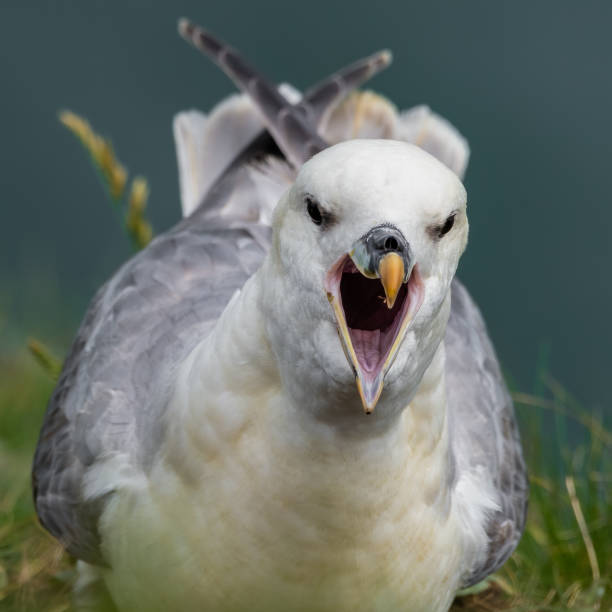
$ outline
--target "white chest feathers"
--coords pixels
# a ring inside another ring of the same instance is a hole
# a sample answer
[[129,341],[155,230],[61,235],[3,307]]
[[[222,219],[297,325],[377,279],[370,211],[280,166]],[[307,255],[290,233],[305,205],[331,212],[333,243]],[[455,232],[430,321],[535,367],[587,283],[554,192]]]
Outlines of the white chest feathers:
[[[306,435],[294,414],[281,406],[280,396],[273,394],[265,398],[255,396],[231,422],[209,414],[208,432],[184,432],[182,437],[169,440],[161,458],[147,477],[126,475],[124,487],[117,491],[104,513],[100,532],[112,569],[105,572],[105,581],[120,610],[225,610],[384,611],[448,610],[473,551],[448,482],[447,432],[444,426],[436,443],[418,444],[408,430],[414,426],[409,407],[393,430],[366,440],[340,436],[324,425]],[[208,436],[217,438],[217,446],[201,445]],[[99,469],[97,478],[103,479],[106,469]]]

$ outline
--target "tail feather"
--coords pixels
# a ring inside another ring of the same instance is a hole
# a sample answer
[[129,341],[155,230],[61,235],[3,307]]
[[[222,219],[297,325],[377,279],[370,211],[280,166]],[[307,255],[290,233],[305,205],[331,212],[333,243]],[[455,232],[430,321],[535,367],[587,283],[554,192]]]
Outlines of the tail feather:
[[283,153],[294,166],[298,167],[308,158],[327,147],[327,143],[322,140],[306,120],[302,112],[289,103],[278,91],[277,87],[272,84],[260,73],[250,66],[239,53],[201,28],[184,19],[179,22],[179,32],[183,37],[208,56],[231,78],[239,89],[248,94],[261,115],[264,123]]
[[370,79],[379,72],[389,66],[392,60],[392,53],[387,50],[382,50],[368,57],[361,59],[334,73],[306,91],[303,98],[297,107],[303,107],[311,124],[318,129],[335,106],[350,93]]
[[350,92],[390,64],[391,52],[382,51],[354,63],[332,75],[308,91],[299,103],[293,105],[279,92],[278,87],[249,65],[238,52],[205,30],[182,18],[179,23],[179,32],[184,38],[209,57],[232,79],[239,89],[248,94],[260,114],[265,125],[279,148],[292,165],[297,168],[315,154],[329,145],[318,135],[318,128],[330,110]]

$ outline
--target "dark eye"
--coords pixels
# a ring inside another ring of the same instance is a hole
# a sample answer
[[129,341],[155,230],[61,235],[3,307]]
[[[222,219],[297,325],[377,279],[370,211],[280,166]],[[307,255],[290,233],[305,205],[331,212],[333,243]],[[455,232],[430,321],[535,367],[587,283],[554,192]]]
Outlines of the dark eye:
[[317,225],[321,225],[323,220],[323,216],[316,201],[310,196],[306,196],[305,200],[307,208],[307,211],[313,222]]
[[452,228],[454,224],[455,218],[455,212],[448,217],[443,225],[438,228],[438,237],[441,237],[448,233]]

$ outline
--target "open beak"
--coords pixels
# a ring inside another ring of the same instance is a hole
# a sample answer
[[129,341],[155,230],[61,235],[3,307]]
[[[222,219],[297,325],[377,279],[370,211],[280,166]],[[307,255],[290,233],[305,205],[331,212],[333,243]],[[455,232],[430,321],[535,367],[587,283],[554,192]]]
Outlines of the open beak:
[[392,363],[406,334],[407,329],[421,305],[424,295],[424,287],[416,264],[411,266],[406,253],[391,251],[366,258],[364,250],[359,244],[334,264],[327,274],[325,284],[328,297],[336,318],[339,334],[345,354],[355,373],[357,386],[365,412],[371,414],[379,399],[383,388],[384,378]]

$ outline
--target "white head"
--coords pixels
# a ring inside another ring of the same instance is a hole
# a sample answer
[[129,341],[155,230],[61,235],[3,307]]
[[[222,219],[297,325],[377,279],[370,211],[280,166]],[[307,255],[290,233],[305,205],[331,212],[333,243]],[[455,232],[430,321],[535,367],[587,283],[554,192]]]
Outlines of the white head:
[[261,306],[265,314],[270,341],[278,359],[284,385],[296,403],[315,412],[321,418],[354,411],[361,402],[368,413],[378,404],[377,412],[397,411],[407,405],[442,339],[450,310],[450,284],[467,241],[466,192],[458,177],[437,160],[415,146],[393,140],[357,140],[340,143],[319,153],[302,167],[295,182],[275,209],[273,247],[262,271],[266,280]]

